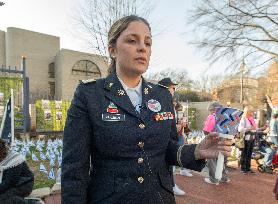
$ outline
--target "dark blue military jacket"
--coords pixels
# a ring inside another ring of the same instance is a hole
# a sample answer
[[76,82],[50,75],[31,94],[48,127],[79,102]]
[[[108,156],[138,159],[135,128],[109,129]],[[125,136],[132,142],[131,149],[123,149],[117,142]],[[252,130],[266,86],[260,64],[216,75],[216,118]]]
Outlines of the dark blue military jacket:
[[182,148],[176,143],[177,134],[175,120],[171,117],[174,113],[171,95],[165,88],[147,82],[143,80],[142,85],[142,105],[140,113],[136,112],[129,98],[115,74],[111,74],[106,78],[92,82],[82,83],[77,87],[67,118],[64,134],[62,172],[62,204],[105,203],[109,204],[118,203],[130,203],[134,204],[149,203],[153,204],[160,203],[176,203],[172,190],[171,174],[168,170],[168,165],[183,166],[187,168],[200,171],[204,166],[205,160],[195,160],[194,155],[195,145],[186,145]]

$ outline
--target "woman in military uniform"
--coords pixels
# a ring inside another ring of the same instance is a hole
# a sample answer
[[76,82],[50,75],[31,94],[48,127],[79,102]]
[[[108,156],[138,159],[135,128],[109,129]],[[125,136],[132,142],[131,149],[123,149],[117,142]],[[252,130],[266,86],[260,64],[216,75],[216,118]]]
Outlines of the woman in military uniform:
[[152,39],[150,26],[145,19],[131,15],[116,21],[112,26],[108,34],[109,51],[111,59],[110,70],[108,77],[94,81],[84,81],[77,87],[67,118],[66,126],[64,132],[64,141],[62,169],[62,203],[67,204],[103,203],[111,204],[115,203],[150,204],[162,203],[167,204],[175,204],[170,174],[167,167],[171,165],[180,166],[199,171],[205,166],[205,158],[216,158],[219,151],[226,155],[230,154],[231,141],[218,142],[216,134],[212,134],[199,145],[188,145],[178,146],[177,141],[177,133],[171,96],[168,90],[163,87],[146,82],[141,75],[147,70],[151,54]]

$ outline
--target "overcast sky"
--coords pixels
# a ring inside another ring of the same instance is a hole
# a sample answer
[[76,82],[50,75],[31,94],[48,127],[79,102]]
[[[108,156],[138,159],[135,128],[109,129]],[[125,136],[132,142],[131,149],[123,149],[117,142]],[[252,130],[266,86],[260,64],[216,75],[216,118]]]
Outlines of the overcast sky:
[[[178,0],[153,0],[156,6],[152,16],[157,25],[162,25],[166,30],[161,34],[153,38],[153,50],[150,70],[155,71],[161,69],[165,69],[169,68],[176,69],[186,69],[191,79],[197,79],[199,75],[203,73],[208,68],[208,64],[205,60],[200,51],[191,46],[188,45],[187,40],[195,33],[189,33],[187,27],[186,20],[186,16],[191,6],[192,1]],[[80,51],[88,52],[88,47],[74,35],[74,30],[72,18],[76,16],[75,12],[75,8],[79,6],[81,0],[0,0],[6,3],[5,5],[0,7],[0,30],[6,31],[7,27],[16,27],[57,36],[59,36],[61,41],[61,48],[65,48]],[[224,70],[224,65],[218,65],[211,69],[210,73],[220,72]]]

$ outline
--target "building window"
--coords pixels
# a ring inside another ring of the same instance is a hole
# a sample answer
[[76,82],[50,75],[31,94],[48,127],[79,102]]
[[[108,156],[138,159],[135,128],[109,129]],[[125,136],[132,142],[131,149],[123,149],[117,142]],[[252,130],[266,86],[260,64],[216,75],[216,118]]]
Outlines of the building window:
[[50,99],[52,99],[53,101],[55,94],[55,82],[49,82],[49,93]]
[[55,68],[54,63],[50,63],[48,69],[48,74],[49,78],[55,78]]
[[92,61],[86,60],[80,60],[74,65],[72,69],[72,73],[73,75],[90,76],[94,78],[100,78],[101,76],[100,70],[98,66],[94,63]]

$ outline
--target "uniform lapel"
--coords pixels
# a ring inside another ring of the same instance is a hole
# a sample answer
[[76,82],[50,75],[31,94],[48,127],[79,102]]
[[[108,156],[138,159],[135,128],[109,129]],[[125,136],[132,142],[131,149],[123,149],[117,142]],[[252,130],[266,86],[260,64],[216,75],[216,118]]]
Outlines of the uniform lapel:
[[105,80],[104,86],[105,92],[105,96],[119,107],[135,117],[139,117],[138,113],[136,112],[134,107],[131,102],[123,87],[122,86],[115,73],[111,73]]
[[141,116],[145,118],[146,118],[150,117],[148,113],[149,113],[148,106],[148,101],[152,99],[154,99],[156,100],[158,96],[156,92],[155,91],[155,87],[149,83],[147,82],[143,79],[142,84],[142,105]]

